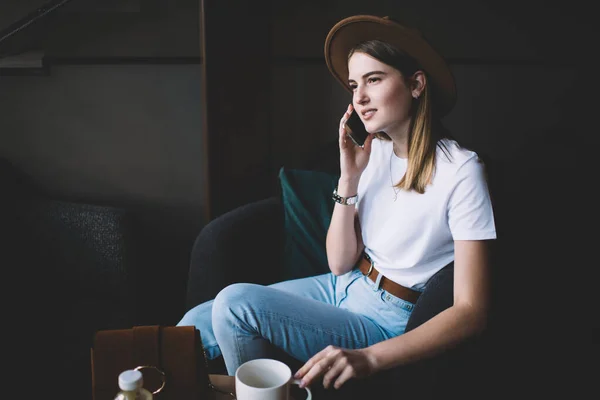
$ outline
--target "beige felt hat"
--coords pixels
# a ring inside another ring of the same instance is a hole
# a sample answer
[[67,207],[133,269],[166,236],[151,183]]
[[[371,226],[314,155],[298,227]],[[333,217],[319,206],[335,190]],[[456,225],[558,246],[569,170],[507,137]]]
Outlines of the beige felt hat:
[[348,84],[348,54],[353,47],[362,42],[376,39],[389,43],[415,59],[428,76],[433,89],[434,108],[439,117],[446,115],[454,107],[456,100],[456,90],[455,81],[452,73],[443,57],[429,44],[418,30],[403,25],[387,17],[381,17],[369,15],[356,15],[344,19],[335,24],[326,37],[324,49],[326,63],[329,69],[336,79],[349,91],[351,90]]

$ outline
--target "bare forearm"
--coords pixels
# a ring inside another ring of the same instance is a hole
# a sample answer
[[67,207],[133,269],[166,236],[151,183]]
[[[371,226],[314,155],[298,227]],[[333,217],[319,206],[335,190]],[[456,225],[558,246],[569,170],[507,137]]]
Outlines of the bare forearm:
[[473,310],[466,306],[460,307],[454,306],[445,310],[420,326],[404,334],[376,344],[364,349],[374,365],[375,369],[379,371],[437,355],[444,350],[453,347],[469,338],[477,335],[484,329],[486,319],[484,310]]
[[[329,267],[334,274],[340,275],[351,270],[356,260],[359,249],[359,243],[355,226],[355,207],[341,204],[335,203],[331,221],[327,234],[326,245]],[[359,178],[353,179],[345,179],[341,178],[338,183],[338,194],[343,197],[348,197],[357,194],[358,182]]]

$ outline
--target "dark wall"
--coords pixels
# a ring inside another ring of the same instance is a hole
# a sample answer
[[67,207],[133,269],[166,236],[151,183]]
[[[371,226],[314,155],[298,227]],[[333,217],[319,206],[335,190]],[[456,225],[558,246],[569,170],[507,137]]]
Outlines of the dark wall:
[[[160,1],[152,0],[104,1],[73,0],[0,44],[0,54],[18,55],[21,51],[41,51],[47,68],[43,71],[22,69],[0,74],[0,157],[7,159],[33,178],[35,183],[56,198],[124,207],[135,218],[143,261],[149,297],[143,318],[148,323],[173,323],[181,313],[190,249],[196,234],[208,219],[206,148],[203,125],[199,2],[195,0]],[[0,3],[0,30],[46,2],[4,0]]]

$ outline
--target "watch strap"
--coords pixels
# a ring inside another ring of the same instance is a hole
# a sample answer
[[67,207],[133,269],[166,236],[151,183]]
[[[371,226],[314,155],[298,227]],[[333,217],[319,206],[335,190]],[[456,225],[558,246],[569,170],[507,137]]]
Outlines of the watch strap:
[[337,191],[337,187],[335,187],[332,195],[332,199],[336,202],[343,205],[352,205],[356,204],[358,200],[358,196],[357,194],[352,196],[346,197],[340,196]]

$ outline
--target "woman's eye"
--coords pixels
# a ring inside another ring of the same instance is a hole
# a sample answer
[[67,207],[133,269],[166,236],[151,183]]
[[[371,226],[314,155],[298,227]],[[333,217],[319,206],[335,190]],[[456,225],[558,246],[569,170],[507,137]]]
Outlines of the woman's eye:
[[370,78],[369,78],[368,82],[371,83],[372,83],[376,82],[380,80],[380,78],[376,77],[372,77]]
[[357,87],[357,85],[349,85],[349,86],[351,90],[355,90]]

